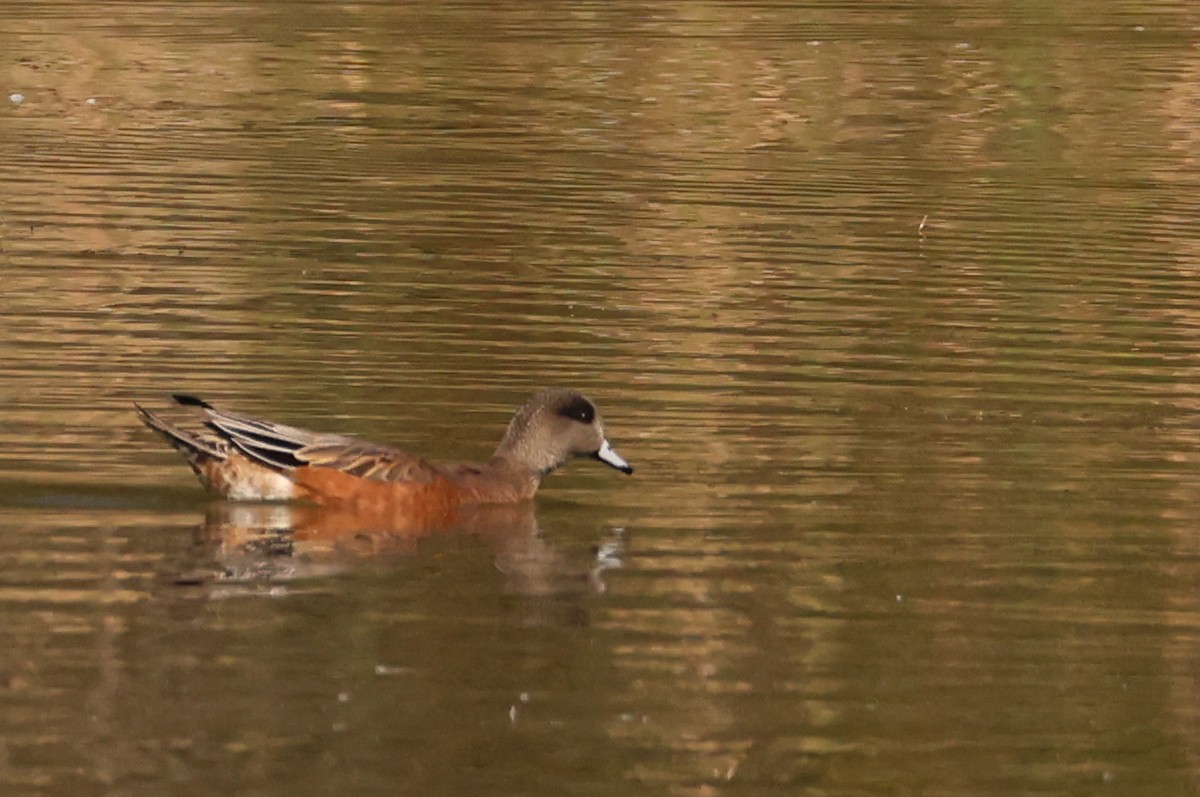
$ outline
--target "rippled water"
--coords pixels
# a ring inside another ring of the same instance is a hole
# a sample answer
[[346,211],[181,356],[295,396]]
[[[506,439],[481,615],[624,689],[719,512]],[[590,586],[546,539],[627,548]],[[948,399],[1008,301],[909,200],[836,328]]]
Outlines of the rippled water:
[[[631,4],[18,3],[5,10],[0,110],[0,554],[0,790],[7,794],[845,794],[1007,795],[1025,793],[1193,794],[1200,773],[1198,653],[1200,326],[1198,11],[1186,2],[1010,4],[972,2]],[[180,460],[138,424],[130,405],[184,389],[253,415],[387,442],[446,459],[486,457],[515,407],[542,384],[575,384],[599,402],[615,445],[638,469],[631,479],[583,461],[548,481],[535,506],[483,511],[451,529],[362,534],[356,520],[287,507],[238,507],[207,501]]]

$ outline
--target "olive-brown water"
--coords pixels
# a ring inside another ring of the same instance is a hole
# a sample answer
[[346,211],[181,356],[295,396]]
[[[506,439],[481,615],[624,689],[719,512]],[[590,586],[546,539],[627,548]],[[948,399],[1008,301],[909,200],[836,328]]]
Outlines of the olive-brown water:
[[[937,3],[75,3],[9,3],[0,32],[0,785],[3,795],[317,794],[832,795],[1193,794],[1200,790],[1200,234],[1200,7],[1185,2]],[[548,481],[535,505],[482,510],[453,530],[375,535],[298,507],[231,506],[206,499],[179,457],[139,425],[130,407],[184,389],[245,413],[386,442],[444,459],[486,458],[516,405],[543,384],[574,384],[598,401],[615,447],[638,468],[631,478],[582,460]]]

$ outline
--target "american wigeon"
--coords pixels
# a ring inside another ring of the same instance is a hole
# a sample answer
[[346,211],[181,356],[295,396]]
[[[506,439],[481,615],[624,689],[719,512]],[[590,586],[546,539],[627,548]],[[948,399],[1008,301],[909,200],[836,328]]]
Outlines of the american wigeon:
[[197,398],[180,394],[172,396],[178,404],[201,413],[204,428],[190,431],[136,405],[141,420],[179,450],[207,489],[230,499],[260,501],[300,500],[328,506],[343,505],[390,513],[411,511],[426,515],[466,504],[511,503],[532,499],[545,476],[577,456],[589,456],[629,475],[633,469],[608,443],[596,405],[571,388],[540,391],[516,412],[493,456],[483,464],[436,464],[404,451],[335,434],[320,433],[224,412]]

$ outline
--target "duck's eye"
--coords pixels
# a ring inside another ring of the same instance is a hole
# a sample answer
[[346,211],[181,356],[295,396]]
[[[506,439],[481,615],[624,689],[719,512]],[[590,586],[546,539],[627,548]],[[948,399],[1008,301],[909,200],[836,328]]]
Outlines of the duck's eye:
[[582,397],[575,397],[558,409],[557,414],[586,424],[591,424],[595,418],[595,408],[588,400]]

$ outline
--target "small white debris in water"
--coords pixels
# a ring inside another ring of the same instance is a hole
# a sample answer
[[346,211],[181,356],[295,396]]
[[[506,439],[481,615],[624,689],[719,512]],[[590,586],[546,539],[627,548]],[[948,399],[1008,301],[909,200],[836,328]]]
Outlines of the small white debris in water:
[[897,594],[895,597],[897,603],[901,603],[905,600],[902,594]]
[[1143,32],[1146,30],[1145,26],[1139,25],[1138,25],[1133,28],[1137,32]]
[[23,94],[19,93],[10,94],[8,98],[11,103],[20,105],[23,102],[25,98]]
[[344,691],[337,694],[337,701],[340,703],[348,703],[351,699],[351,693]]
[[383,664],[377,664],[374,668],[374,673],[377,675],[391,675],[406,674],[407,672],[406,668],[399,666]]
[[517,706],[514,704],[510,706],[509,715],[510,723],[515,725],[517,720]]
[[85,101],[87,105],[95,107],[98,103],[98,100],[95,98],[89,98]]

